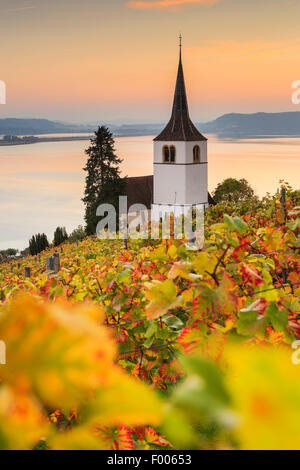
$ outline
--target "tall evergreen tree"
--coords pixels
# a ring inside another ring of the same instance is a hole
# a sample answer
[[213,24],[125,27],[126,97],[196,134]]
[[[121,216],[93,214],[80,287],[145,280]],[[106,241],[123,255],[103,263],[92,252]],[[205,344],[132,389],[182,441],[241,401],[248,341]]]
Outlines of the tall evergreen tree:
[[53,240],[54,246],[58,246],[68,239],[68,235],[66,230],[65,227],[57,227],[54,233],[54,242]]
[[44,233],[42,234],[33,235],[29,242],[29,251],[31,255],[36,255],[44,250],[49,247],[49,243],[46,235]]
[[91,146],[85,152],[89,157],[84,171],[87,171],[85,190],[83,201],[85,205],[85,218],[86,226],[85,228],[87,235],[95,234],[97,224],[99,219],[96,215],[96,211],[98,206],[103,203],[109,203],[113,205],[118,212],[119,195],[123,195],[125,190],[125,178],[121,178],[119,166],[123,161],[115,154],[115,144],[113,136],[107,127],[101,125],[95,133],[95,137],[91,141]]

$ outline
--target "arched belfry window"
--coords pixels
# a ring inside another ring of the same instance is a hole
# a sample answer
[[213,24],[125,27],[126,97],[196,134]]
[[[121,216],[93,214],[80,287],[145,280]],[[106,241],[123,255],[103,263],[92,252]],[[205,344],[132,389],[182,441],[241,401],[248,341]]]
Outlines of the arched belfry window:
[[193,151],[193,162],[195,163],[199,163],[200,161],[200,149],[199,145],[195,145],[197,146],[194,146]]
[[175,163],[176,161],[176,147],[174,146],[164,146],[162,150],[163,158],[163,162],[166,163]]
[[170,161],[171,163],[175,163],[176,159],[176,148],[173,146],[171,146],[170,149]]
[[168,146],[164,146],[163,149],[163,162],[165,163],[169,163],[170,161],[170,151]]

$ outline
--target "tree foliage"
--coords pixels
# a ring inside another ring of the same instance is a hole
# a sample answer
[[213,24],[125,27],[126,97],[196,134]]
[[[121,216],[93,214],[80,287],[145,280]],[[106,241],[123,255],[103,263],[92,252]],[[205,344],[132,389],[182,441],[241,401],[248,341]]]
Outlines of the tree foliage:
[[19,249],[9,248],[5,250],[0,250],[0,255],[5,256],[14,256],[20,251],[18,250]]
[[120,195],[124,194],[125,186],[125,180],[121,178],[119,166],[122,161],[115,153],[114,140],[112,134],[107,127],[101,125],[95,133],[95,137],[91,141],[91,145],[86,151],[88,158],[87,163],[84,169],[87,173],[86,177],[85,190],[83,201],[85,205],[85,218],[86,226],[85,230],[88,235],[92,235],[96,233],[96,228],[99,218],[96,214],[97,208],[100,204],[107,203],[111,204],[118,210],[118,199]]
[[40,253],[49,247],[49,243],[47,237],[44,233],[41,234],[33,235],[29,242],[29,251],[31,255],[36,255]]
[[254,191],[250,186],[246,179],[242,179],[238,180],[233,178],[227,178],[221,183],[219,183],[213,194],[214,202],[218,203],[222,201],[228,201],[237,202],[242,200],[246,198],[254,197]]
[[73,243],[77,241],[81,241],[86,237],[86,233],[84,227],[81,225],[80,225],[72,231],[68,239],[69,239],[70,242]]
[[57,227],[54,233],[54,238],[53,242],[55,247],[59,246],[67,240],[68,240],[68,235],[65,227]]

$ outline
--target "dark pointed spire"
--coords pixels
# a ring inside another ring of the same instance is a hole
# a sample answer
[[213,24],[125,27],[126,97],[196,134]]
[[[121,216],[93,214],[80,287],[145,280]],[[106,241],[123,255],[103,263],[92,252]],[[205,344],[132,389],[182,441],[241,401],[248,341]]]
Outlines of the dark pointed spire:
[[153,140],[158,141],[198,141],[207,140],[197,129],[192,122],[189,116],[188,104],[186,92],[184,76],[182,64],[182,38],[180,34],[179,40],[180,40],[179,46],[180,50],[179,55],[179,62],[176,85],[175,93],[174,97],[172,115],[170,121],[160,135]]

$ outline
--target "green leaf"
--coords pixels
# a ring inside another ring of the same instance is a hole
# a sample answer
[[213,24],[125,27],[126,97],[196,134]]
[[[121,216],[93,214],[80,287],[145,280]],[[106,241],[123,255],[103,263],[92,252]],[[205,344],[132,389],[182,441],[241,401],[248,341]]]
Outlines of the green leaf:
[[238,247],[240,243],[239,240],[236,239],[229,236],[228,235],[227,239],[231,246],[235,247],[234,248]]
[[224,216],[224,221],[227,227],[230,231],[235,231],[235,227],[232,217],[226,214]]
[[182,329],[184,325],[183,323],[178,317],[174,316],[169,316],[171,317],[164,318],[163,321],[168,327],[174,329],[174,330],[178,330]]
[[157,332],[157,323],[154,321],[152,321],[148,327],[145,334],[145,337],[149,339],[150,338]]
[[152,336],[148,338],[144,343],[144,347],[148,348],[152,346],[153,342],[154,342],[155,336]]
[[286,223],[288,224],[286,224],[289,229],[290,227],[290,230],[295,231],[296,231],[299,226],[300,228],[300,218],[298,218],[294,221],[290,221]]
[[288,311],[286,310],[279,310],[276,303],[272,301],[268,306],[266,310],[266,317],[270,319],[271,322],[273,327],[277,332],[284,331],[288,323]]
[[245,336],[252,336],[256,334],[263,335],[265,334],[266,328],[268,324],[268,319],[264,317],[257,318],[259,312],[249,310],[249,311],[245,310],[240,312],[238,321],[237,326],[237,330],[238,334]]
[[205,359],[197,357],[182,357],[180,361],[184,369],[187,373],[187,380],[180,386],[178,388],[174,394],[174,398],[176,402],[196,412],[204,409],[214,411],[218,408],[230,404],[230,397],[224,383],[224,378],[222,373],[216,364]]
[[236,216],[233,219],[233,223],[235,228],[240,234],[244,234],[248,231],[248,227],[246,223],[240,218]]
[[126,269],[117,275],[116,280],[117,282],[122,284],[126,283],[130,280],[131,276],[131,271],[130,269]]

